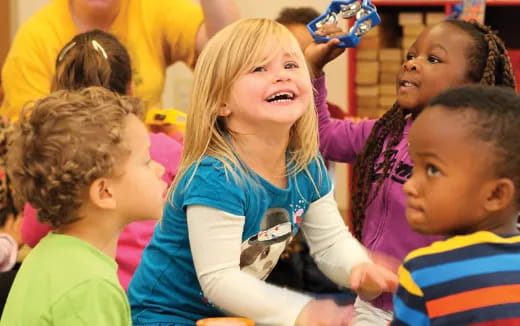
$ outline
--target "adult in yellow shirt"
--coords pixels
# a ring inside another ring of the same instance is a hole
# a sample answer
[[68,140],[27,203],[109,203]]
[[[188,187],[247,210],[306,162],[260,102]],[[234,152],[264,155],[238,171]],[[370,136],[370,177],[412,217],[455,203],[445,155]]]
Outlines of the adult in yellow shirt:
[[142,98],[148,107],[161,107],[160,101],[164,85],[166,67],[180,60],[192,67],[207,40],[220,29],[238,18],[238,8],[233,0],[200,0],[200,5],[190,0],[52,0],[48,4],[29,19],[18,31],[7,57],[2,72],[2,79],[5,96],[0,113],[16,120],[23,106],[27,102],[47,95],[50,91],[51,82],[55,72],[55,63],[59,50],[77,34],[94,29],[101,29],[114,35],[126,46],[132,61],[133,94]]

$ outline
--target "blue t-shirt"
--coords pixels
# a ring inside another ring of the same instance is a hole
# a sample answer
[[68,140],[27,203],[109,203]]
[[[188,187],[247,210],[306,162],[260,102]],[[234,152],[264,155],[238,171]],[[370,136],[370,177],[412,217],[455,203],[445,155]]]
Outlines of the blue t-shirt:
[[309,204],[317,200],[331,191],[331,184],[322,160],[310,162],[306,170],[288,178],[288,185],[286,189],[276,187],[253,172],[248,179],[237,170],[239,182],[224,167],[222,162],[212,157],[204,157],[196,168],[192,166],[180,181],[173,194],[173,204],[169,202],[165,209],[162,221],[157,226],[151,241],[144,251],[141,263],[137,269],[130,284],[128,293],[134,324],[150,322],[168,322],[178,324],[194,325],[196,320],[225,314],[209,302],[202,292],[195,270],[189,244],[186,213],[186,208],[191,205],[202,205],[219,209],[238,216],[245,216],[244,230],[242,234],[241,269],[261,279],[266,278],[271,271],[292,235],[296,234]]

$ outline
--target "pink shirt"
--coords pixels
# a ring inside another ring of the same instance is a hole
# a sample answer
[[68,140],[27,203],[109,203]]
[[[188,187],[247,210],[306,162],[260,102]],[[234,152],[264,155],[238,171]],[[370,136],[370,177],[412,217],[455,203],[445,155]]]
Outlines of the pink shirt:
[[[120,235],[116,256],[116,260],[119,266],[118,271],[118,276],[122,286],[126,290],[131,278],[141,259],[142,252],[152,237],[154,227],[157,221],[155,220],[147,220],[130,223],[123,230]],[[150,151],[150,155],[153,160],[163,165],[166,170],[162,178],[170,186],[177,172],[182,150],[182,145],[178,142],[165,134],[161,133],[150,133],[150,140],[151,144]],[[21,229],[23,242],[33,248],[52,228],[48,225],[38,222],[35,209],[28,204],[25,204],[24,213]]]
[[9,271],[13,267],[16,262],[16,260],[18,253],[18,245],[16,241],[8,234],[4,233],[0,233],[0,272]]

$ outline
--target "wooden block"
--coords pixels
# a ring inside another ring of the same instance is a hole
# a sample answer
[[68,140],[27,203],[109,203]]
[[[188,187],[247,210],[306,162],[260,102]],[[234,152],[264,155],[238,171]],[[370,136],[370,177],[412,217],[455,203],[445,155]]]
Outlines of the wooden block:
[[357,86],[356,89],[356,95],[360,97],[377,97],[379,94],[379,89],[378,85],[373,85],[371,86]]
[[368,38],[368,39],[363,37],[360,41],[358,45],[358,49],[378,49],[379,47],[379,38]]
[[396,83],[397,76],[397,72],[380,72],[380,76],[379,79],[380,83],[385,84]]
[[402,53],[402,49],[398,48],[381,48],[379,52],[379,60],[385,62],[394,62],[401,63],[403,58]]
[[378,118],[380,113],[380,111],[378,107],[362,107],[358,105],[357,112],[357,116],[362,117],[371,118]]
[[394,73],[394,75],[400,70],[401,64],[400,62],[381,62],[380,69],[381,72],[390,73]]
[[379,103],[379,98],[376,96],[357,96],[357,106],[360,107],[377,107]]
[[446,16],[443,12],[429,12],[427,13],[426,14],[426,25],[433,25],[439,23],[444,20],[445,20]]
[[379,75],[379,61],[357,61],[356,66],[356,84],[368,85],[377,84]]
[[403,26],[403,36],[406,37],[412,37],[417,38],[422,32],[425,28],[426,26],[422,24],[418,25],[409,25]]
[[416,40],[416,38],[415,37],[406,37],[402,39],[402,47],[404,51],[405,54],[415,42]]
[[396,100],[395,96],[380,96],[379,99],[379,106],[382,107],[390,107],[394,104]]
[[363,35],[363,39],[374,38],[380,38],[380,26],[378,25],[376,26],[371,28],[367,33]]
[[378,77],[378,71],[366,71],[364,72],[360,72],[356,73],[356,76],[355,81],[357,85],[373,85],[377,84],[379,80]]
[[377,60],[379,55],[379,49],[358,49],[356,52],[356,59],[359,60],[365,60],[363,61],[370,60]]
[[396,84],[394,83],[389,83],[385,84],[380,84],[379,87],[379,94],[382,96],[396,96]]
[[411,25],[418,25],[423,24],[424,17],[422,12],[403,12],[398,14],[398,24],[402,26]]

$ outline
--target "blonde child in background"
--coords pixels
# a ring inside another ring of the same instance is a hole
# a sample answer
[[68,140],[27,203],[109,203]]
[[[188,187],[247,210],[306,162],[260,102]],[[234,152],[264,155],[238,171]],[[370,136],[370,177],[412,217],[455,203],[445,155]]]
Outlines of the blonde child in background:
[[139,118],[144,107],[138,99],[119,96],[103,88],[93,87],[77,92],[59,91],[35,102],[32,107],[25,109],[8,148],[8,174],[16,191],[38,211],[40,219],[51,224],[54,229],[26,257],[14,281],[0,322],[1,326],[32,325],[131,325],[130,310],[126,295],[117,278],[117,265],[114,260],[119,234],[127,224],[138,220],[158,218],[162,212],[166,191],[166,183],[160,179],[165,169],[150,159],[149,150],[150,144],[147,131]]
[[447,239],[409,253],[399,271],[400,286],[394,299],[395,316],[392,325],[425,325],[520,325],[520,235],[516,225],[518,212],[520,208],[520,116],[520,96],[513,90],[508,88],[472,85],[448,90],[435,97],[414,122],[409,135],[409,151],[414,164],[413,174],[403,187],[407,197],[406,217],[412,229],[422,234],[446,235]]
[[[71,90],[78,90],[91,86],[99,86],[104,87],[121,95],[131,95],[133,90],[131,61],[128,52],[115,36],[99,30],[95,30],[77,35],[65,45],[56,58],[56,74],[52,83],[52,90],[66,89]],[[125,227],[120,236],[117,249],[116,260],[118,264],[118,275],[122,286],[126,290],[132,276],[140,261],[142,252],[150,240],[157,220],[153,219],[134,222]],[[177,172],[182,150],[182,145],[163,133],[150,133],[150,154],[152,159],[162,165],[165,169],[162,179],[170,186]],[[33,248],[42,237],[50,231],[50,227],[37,221],[36,212],[32,207],[26,205],[22,227],[23,241]]]
[[[408,132],[415,118],[431,99],[447,88],[468,84],[502,85],[514,89],[515,83],[509,57],[503,42],[490,28],[474,22],[447,20],[424,30],[408,51],[396,79],[397,96],[396,104],[379,119],[356,122],[347,119],[341,121],[330,119],[326,103],[327,95],[322,67],[344,51],[335,47],[339,41],[334,39],[326,43],[307,47],[306,56],[316,78],[313,85],[317,91],[315,97],[319,118],[320,149],[325,159],[351,163],[355,161],[352,202],[354,233],[369,250],[394,258],[399,263],[411,250],[428,245],[440,237],[417,234],[409,226],[405,217],[405,197],[402,186],[411,174],[413,165],[408,152]],[[384,294],[372,302],[357,299],[355,306],[356,314],[354,325],[386,325],[392,318],[392,298],[390,294]],[[334,25],[328,25],[321,31],[325,35],[335,35],[342,32]]]
[[160,225],[155,230],[154,235],[130,284],[128,293],[131,304],[134,325],[155,325],[162,322],[171,325],[193,325],[196,320],[212,316],[233,315],[247,317],[262,325],[346,325],[348,318],[345,308],[340,308],[331,300],[314,300],[306,295],[277,287],[264,282],[291,238],[301,226],[311,249],[311,253],[328,277],[342,285],[352,287],[365,297],[371,298],[383,291],[393,291],[397,275],[371,262],[362,246],[350,235],[339,213],[333,197],[331,184],[318,151],[317,125],[309,73],[299,44],[287,29],[274,21],[265,19],[241,20],[225,28],[210,40],[197,62],[181,167]]

